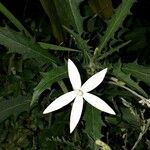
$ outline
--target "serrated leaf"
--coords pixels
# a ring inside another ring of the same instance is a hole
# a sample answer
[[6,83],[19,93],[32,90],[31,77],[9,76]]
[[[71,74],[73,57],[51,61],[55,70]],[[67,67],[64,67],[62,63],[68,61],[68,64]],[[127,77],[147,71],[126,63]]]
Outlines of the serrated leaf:
[[71,30],[68,28],[64,26],[65,30],[69,32],[75,39],[75,40],[77,43],[77,45],[81,50],[86,51],[90,51],[90,47],[87,43],[87,41],[86,41],[83,39],[82,39],[80,35],[76,33],[72,30]]
[[39,61],[40,60],[44,62],[49,62],[58,63],[59,61],[54,57],[48,53],[48,51],[40,47],[40,45],[32,41],[26,37],[21,33],[15,31],[8,28],[0,27],[0,44],[6,46],[8,49],[9,47],[9,53],[18,53],[23,55],[24,59],[29,58],[33,58]]
[[58,137],[53,137],[52,135],[52,137],[48,139],[50,141],[62,144],[66,144],[70,149],[68,150],[74,149],[75,145],[74,147],[74,144],[67,140],[63,137],[61,137],[61,138],[57,136]]
[[26,97],[18,96],[16,99],[4,100],[0,102],[0,122],[1,122],[12,115],[16,115],[16,116],[20,114],[22,112],[29,110],[30,106],[30,99],[29,101]]
[[100,111],[90,105],[87,105],[86,108],[84,116],[85,122],[86,123],[85,126],[85,131],[86,133],[89,137],[89,147],[92,149],[97,150],[99,149],[95,142],[97,141],[95,140],[99,140],[102,137],[101,132],[102,122],[101,118]]
[[148,96],[145,92],[138,84],[139,83],[137,83],[133,80],[131,79],[130,74],[126,74],[121,70],[121,66],[118,64],[116,64],[115,66],[114,64],[113,73],[116,77],[122,81],[130,87],[132,88],[143,95],[143,96],[147,97]]
[[114,37],[115,32],[120,28],[124,20],[127,16],[129,13],[130,15],[130,10],[133,4],[136,0],[123,0],[119,7],[116,9],[114,14],[111,19],[108,23],[108,25],[107,29],[104,34],[104,36],[102,36],[100,44],[98,47],[98,49],[97,53],[100,53],[101,51],[106,45],[109,40]]
[[48,72],[43,74],[43,77],[39,84],[34,88],[34,91],[32,99],[31,104],[32,105],[36,102],[41,93],[45,90],[51,87],[51,85],[55,82],[57,82],[63,79],[67,76],[67,70],[65,66],[61,67],[59,67],[55,68]]
[[65,30],[67,31],[74,37],[77,44],[78,48],[82,50],[84,55],[84,59],[88,61],[91,57],[89,56],[90,54],[90,47],[87,43],[87,41],[85,41],[85,40],[81,38],[81,36],[68,28],[64,26]]
[[101,60],[107,57],[115,52],[119,51],[119,50],[129,44],[131,41],[126,41],[128,42],[125,42],[113,48],[112,46],[108,52],[106,52],[99,57],[98,60]]
[[123,72],[127,73],[128,75],[129,73],[140,81],[142,81],[149,85],[150,87],[150,66],[143,66],[136,63],[130,63],[126,64],[123,64],[122,67]]

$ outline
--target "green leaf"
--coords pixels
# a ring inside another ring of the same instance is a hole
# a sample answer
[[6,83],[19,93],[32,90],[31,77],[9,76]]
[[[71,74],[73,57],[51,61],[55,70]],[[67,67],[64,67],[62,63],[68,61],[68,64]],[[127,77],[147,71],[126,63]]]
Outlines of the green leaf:
[[111,46],[109,51],[104,53],[105,54],[101,54],[101,56],[97,59],[100,60],[104,59],[115,52],[119,51],[119,50],[129,44],[131,41],[126,41],[128,42],[125,42],[113,48]]
[[32,37],[28,31],[26,29],[21,23],[8,9],[1,3],[0,4],[0,12],[6,16],[19,30],[24,32],[25,34],[31,38]]
[[54,1],[57,11],[60,21],[61,19],[61,24],[67,26],[68,28],[73,27],[74,30],[80,34],[83,32],[83,20],[80,14],[79,6],[82,1],[83,0],[62,0],[64,1],[60,0],[54,0]]
[[136,63],[129,63],[127,64],[123,64],[122,67],[123,72],[128,73],[126,74],[130,74],[136,78],[140,81],[142,81],[149,85],[150,87],[150,66],[143,66]]
[[120,28],[124,20],[129,13],[130,15],[130,10],[133,4],[136,0],[123,0],[119,7],[115,10],[115,12],[112,17],[110,21],[108,21],[108,25],[107,29],[104,34],[105,35],[101,37],[101,41],[99,47],[98,45],[98,49],[95,51],[95,55],[100,53],[102,49],[106,46],[107,42],[114,37],[115,32]]
[[121,68],[120,64],[115,64],[113,69],[113,73],[116,77],[122,81],[130,87],[132,88],[143,95],[143,96],[147,97],[148,96],[145,92],[138,84],[139,83],[137,83],[133,80],[132,80],[130,76],[131,76],[130,72],[129,74],[124,73],[121,69]]
[[67,70],[65,66],[61,67],[59,67],[55,68],[50,71],[46,73],[41,74],[43,75],[43,76],[42,80],[40,82],[34,89],[33,97],[32,98],[31,105],[33,105],[37,100],[41,93],[45,90],[51,87],[51,85],[55,82],[61,81],[63,79],[67,76]]
[[87,43],[87,41],[85,41],[85,40],[81,38],[81,36],[68,28],[64,26],[64,29],[67,31],[74,37],[77,44],[78,48],[82,50],[84,55],[84,59],[88,61],[88,59],[89,61],[91,57],[90,56],[90,47]]
[[74,37],[78,47],[82,50],[85,51],[90,51],[90,47],[87,43],[87,41],[85,41],[85,40],[81,38],[81,36],[68,28],[64,26],[65,30],[67,31]]
[[102,123],[100,111],[90,105],[87,105],[86,108],[84,116],[85,122],[86,122],[85,127],[85,131],[88,136],[89,136],[89,147],[93,150],[97,150],[99,149],[95,142],[101,138],[102,137],[101,132]]
[[40,42],[38,42],[43,49],[47,49],[61,51],[70,51],[79,52],[79,50],[74,49],[61,46],[56,46],[58,45],[51,44]]
[[30,106],[29,108],[30,104],[30,100],[26,100],[28,99],[26,97],[18,96],[16,99],[4,100],[0,102],[0,122],[1,122],[12,115],[18,115],[22,112],[29,110]]
[[40,45],[32,41],[26,37],[22,35],[22,33],[17,32],[7,28],[0,27],[0,44],[6,46],[8,49],[9,47],[9,53],[18,53],[23,55],[24,59],[29,58],[34,58],[39,61],[40,60],[44,62],[51,62],[55,63],[59,62],[56,58],[49,54],[46,50],[41,48]]

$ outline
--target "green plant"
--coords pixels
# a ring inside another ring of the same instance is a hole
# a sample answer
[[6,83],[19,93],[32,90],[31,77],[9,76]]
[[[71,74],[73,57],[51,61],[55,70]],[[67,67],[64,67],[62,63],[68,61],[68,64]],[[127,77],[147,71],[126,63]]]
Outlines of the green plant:
[[[0,31],[0,67],[0,111],[1,115],[0,120],[1,124],[0,133],[0,148],[5,149],[64,149],[73,150],[71,149],[103,150],[136,149],[138,150],[150,148],[149,131],[149,114],[150,102],[149,93],[150,79],[149,50],[149,45],[150,21],[146,20],[144,23],[139,19],[136,20],[134,15],[131,14],[133,8],[141,2],[133,0],[123,0],[114,8],[115,2],[109,0],[105,1],[97,0],[89,1],[77,0],[47,0],[42,0],[35,2],[39,8],[39,13],[34,16],[35,12],[33,11],[26,17],[24,22],[16,18],[21,14],[13,15],[0,1],[0,10],[2,17]],[[108,116],[87,104],[84,107],[83,115],[78,126],[72,134],[69,133],[68,121],[69,119],[70,105],[59,111],[45,115],[42,114],[45,108],[60,95],[71,90],[71,86],[68,79],[66,63],[68,58],[74,60],[81,71],[81,78],[85,81],[93,74],[107,67],[108,73],[104,83],[93,92],[97,95],[105,99],[113,108],[117,114],[116,116]],[[30,7],[34,7],[32,2]]]

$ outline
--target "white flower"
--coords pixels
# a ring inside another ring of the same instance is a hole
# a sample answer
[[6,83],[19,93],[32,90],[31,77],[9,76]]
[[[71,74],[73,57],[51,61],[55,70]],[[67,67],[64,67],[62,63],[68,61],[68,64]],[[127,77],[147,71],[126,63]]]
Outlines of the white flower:
[[59,97],[54,101],[44,110],[43,114],[49,113],[59,109],[63,107],[68,104],[74,100],[74,102],[72,108],[70,119],[70,133],[73,132],[79,121],[82,113],[84,99],[90,104],[96,108],[102,111],[115,115],[115,113],[111,107],[106,104],[103,100],[96,96],[92,94],[88,93],[89,92],[96,88],[103,80],[107,71],[107,68],[97,73],[90,78],[81,86],[81,78],[78,70],[73,62],[69,59],[68,62],[68,70],[69,78],[73,88],[73,91],[66,93]]

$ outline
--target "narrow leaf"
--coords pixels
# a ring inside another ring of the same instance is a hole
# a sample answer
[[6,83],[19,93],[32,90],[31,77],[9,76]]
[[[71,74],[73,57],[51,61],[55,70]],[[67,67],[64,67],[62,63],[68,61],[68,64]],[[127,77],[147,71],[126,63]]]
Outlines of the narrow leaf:
[[83,31],[83,20],[80,14],[79,6],[82,0],[55,0],[54,2],[56,7],[59,18],[61,20],[61,24],[67,26],[68,28],[73,27],[73,29],[81,35],[81,34]]
[[24,32],[26,35],[27,37],[28,35],[31,39],[32,36],[30,34],[22,24],[9,10],[0,2],[0,12],[6,16],[19,30]]
[[90,55],[90,47],[87,43],[87,41],[85,41],[85,40],[81,38],[81,36],[68,28],[64,26],[65,30],[67,31],[74,37],[77,44],[78,48],[82,50],[84,55],[84,59],[87,61],[90,60],[91,56]]
[[123,0],[119,7],[116,9],[114,14],[111,19],[108,23],[108,25],[107,29],[104,34],[104,35],[101,39],[100,46],[99,44],[98,49],[95,54],[96,55],[98,53],[102,52],[101,51],[106,45],[109,40],[114,37],[115,32],[120,28],[124,20],[127,16],[129,13],[130,15],[130,10],[133,4],[136,0]]
[[69,32],[75,39],[75,40],[77,43],[79,48],[84,51],[90,51],[90,45],[89,47],[86,40],[85,42],[85,40],[81,38],[81,36],[68,28],[64,26],[65,30]]
[[63,32],[60,21],[58,18],[58,16],[55,4],[54,5],[55,0],[40,0],[42,6],[45,12],[49,18],[51,25],[51,26],[53,33],[54,37],[59,41],[57,42],[62,42],[63,38]]
[[40,42],[38,42],[43,49],[47,49],[61,51],[72,51],[79,52],[79,50],[74,49],[61,46],[56,46],[58,45],[51,44]]
[[119,50],[129,44],[131,41],[126,41],[128,42],[125,42],[121,44],[116,47],[112,48],[112,46],[109,51],[104,53],[105,54],[103,54],[97,59],[101,60],[107,57],[115,52],[119,51]]

